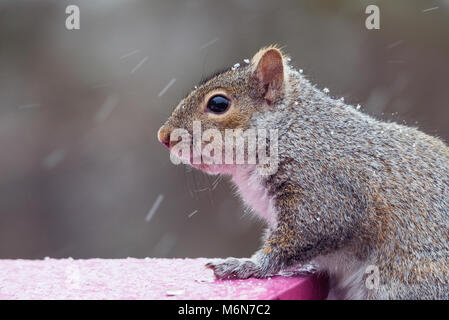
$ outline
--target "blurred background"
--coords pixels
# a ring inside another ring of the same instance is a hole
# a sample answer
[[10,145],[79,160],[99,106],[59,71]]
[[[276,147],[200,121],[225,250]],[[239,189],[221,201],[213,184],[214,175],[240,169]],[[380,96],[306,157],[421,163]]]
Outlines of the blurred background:
[[[329,87],[331,96],[344,97],[349,104],[362,104],[362,110],[378,118],[416,126],[428,133],[449,141],[449,0],[348,1],[272,1],[250,0],[126,1],[106,0],[34,1],[0,0],[0,258],[53,258],[194,257],[250,256],[257,248],[263,224],[244,210],[227,178],[218,179],[181,165],[173,165],[166,150],[156,139],[157,130],[178,103],[204,76],[252,56],[260,47],[277,42],[291,55],[293,64],[320,88]],[[67,31],[65,8],[72,4],[80,7],[80,30]],[[380,30],[367,30],[365,9],[371,3],[380,7]]]

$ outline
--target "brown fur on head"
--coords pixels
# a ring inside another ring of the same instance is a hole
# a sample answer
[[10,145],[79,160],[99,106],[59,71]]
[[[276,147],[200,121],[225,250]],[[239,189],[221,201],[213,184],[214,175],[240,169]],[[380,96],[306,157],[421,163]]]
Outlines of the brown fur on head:
[[[179,128],[186,129],[192,136],[193,132],[193,121],[200,121],[202,131],[209,129],[218,129],[224,138],[226,129],[239,129],[246,130],[250,125],[250,120],[253,114],[270,108],[283,98],[287,81],[286,76],[286,57],[277,46],[269,46],[260,50],[254,56],[249,64],[236,68],[232,68],[217,75],[199,86],[180,102],[164,125],[159,129],[158,136],[160,141],[170,148],[174,146],[177,142],[170,139],[170,135],[173,130]],[[209,100],[217,94],[225,97],[231,102],[226,112],[217,114],[210,111],[207,107]]]

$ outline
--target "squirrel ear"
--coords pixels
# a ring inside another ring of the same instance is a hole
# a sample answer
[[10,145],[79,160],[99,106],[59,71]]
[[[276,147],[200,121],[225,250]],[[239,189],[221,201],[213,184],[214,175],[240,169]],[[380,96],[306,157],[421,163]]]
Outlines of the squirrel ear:
[[269,47],[260,50],[252,59],[252,63],[254,67],[253,74],[256,80],[260,85],[263,90],[265,98],[269,104],[272,104],[282,93],[284,86],[284,65],[282,52],[277,47]]

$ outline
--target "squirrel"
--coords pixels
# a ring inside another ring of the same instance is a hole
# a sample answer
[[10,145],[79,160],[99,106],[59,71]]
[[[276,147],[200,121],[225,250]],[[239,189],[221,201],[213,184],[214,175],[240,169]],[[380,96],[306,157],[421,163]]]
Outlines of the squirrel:
[[278,166],[276,172],[265,176],[257,169],[262,164],[205,164],[193,165],[191,155],[187,162],[206,173],[230,175],[244,202],[267,222],[262,248],[249,258],[237,258],[215,259],[206,265],[220,279],[266,278],[292,268],[326,274],[329,278],[329,299],[449,299],[449,148],[442,140],[424,133],[415,128],[389,122],[380,121],[339,99],[332,98],[326,89],[320,90],[290,64],[291,59],[278,46],[272,45],[261,49],[242,66],[238,64],[204,81],[182,100],[158,132],[158,139],[172,152],[177,143],[173,136],[174,128],[182,128],[191,134],[193,129],[192,121],[200,121],[203,128],[216,129],[223,133],[227,129],[278,128]]

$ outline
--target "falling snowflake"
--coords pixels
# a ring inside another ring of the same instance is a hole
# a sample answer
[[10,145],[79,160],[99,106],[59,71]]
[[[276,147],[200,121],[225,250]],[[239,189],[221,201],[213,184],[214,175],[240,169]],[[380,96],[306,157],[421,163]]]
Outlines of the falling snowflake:
[[151,208],[148,213],[145,220],[148,222],[149,222],[157,210],[164,198],[164,196],[163,194],[159,194],[156,200]]
[[162,89],[158,95],[159,97],[163,96],[168,89],[175,83],[176,79],[177,78],[172,78],[174,79],[171,79],[167,85]]

